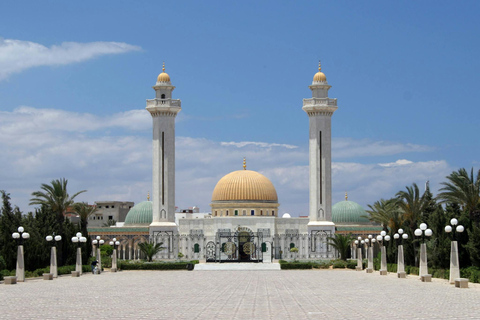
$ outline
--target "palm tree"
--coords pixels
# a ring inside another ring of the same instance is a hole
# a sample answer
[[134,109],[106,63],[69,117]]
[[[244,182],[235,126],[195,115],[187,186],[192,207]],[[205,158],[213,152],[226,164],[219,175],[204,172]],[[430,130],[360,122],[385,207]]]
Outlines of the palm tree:
[[413,183],[413,185],[409,187],[406,187],[407,191],[399,191],[396,195],[398,200],[397,204],[404,213],[404,219],[410,221],[410,228],[415,229],[419,221],[422,217],[422,214],[427,204],[424,197],[420,195],[419,189],[416,183]]
[[400,209],[398,205],[398,201],[396,198],[387,200],[383,199],[377,201],[372,205],[367,206],[371,209],[366,211],[370,215],[366,217],[371,221],[381,224],[383,228],[387,231],[389,228],[392,232],[398,230],[402,225],[404,221],[404,213]]
[[102,227],[108,227],[115,226],[116,224],[116,220],[112,219],[110,220],[106,221],[108,222],[103,223]]
[[153,258],[153,256],[164,249],[164,247],[162,247],[163,243],[164,242],[156,243],[156,244],[148,242],[143,242],[138,245],[142,253],[146,255],[148,261],[151,262]]
[[351,234],[344,235],[340,234],[336,234],[335,237],[328,237],[328,245],[330,245],[335,248],[340,255],[341,260],[346,260],[353,238]]
[[91,215],[97,211],[97,210],[96,206],[81,202],[78,202],[73,205],[74,212],[79,215],[80,221],[81,231],[85,236],[87,233],[88,219]]
[[[44,207],[56,214],[58,232],[57,234],[63,235],[63,230],[64,216],[67,208],[73,205],[75,197],[87,190],[80,191],[71,196],[67,193],[67,186],[68,180],[63,178],[50,181],[52,185],[44,184],[41,185],[41,191],[36,191],[32,193],[33,198],[30,199],[29,205],[39,205]],[[59,246],[58,257],[61,265],[65,262],[65,257],[62,256],[62,246]],[[66,240],[63,236],[62,241],[64,245]]]
[[441,183],[442,187],[437,197],[443,202],[457,203],[469,214],[471,221],[476,221],[477,225],[480,214],[480,169],[477,173],[477,177],[475,179],[473,168],[471,169],[470,176],[464,168],[462,168],[457,171],[452,172],[449,176],[445,177],[450,181]]

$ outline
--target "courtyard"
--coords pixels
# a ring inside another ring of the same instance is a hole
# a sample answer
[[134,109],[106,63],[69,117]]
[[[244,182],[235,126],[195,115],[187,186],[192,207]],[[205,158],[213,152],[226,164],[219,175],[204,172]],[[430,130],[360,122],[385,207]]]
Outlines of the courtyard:
[[78,278],[63,276],[50,282],[39,279],[30,279],[23,283],[0,286],[0,300],[2,304],[1,319],[377,319],[387,318],[408,319],[479,319],[480,285],[470,283],[468,289],[456,288],[445,280],[433,279],[431,283],[422,283],[416,276],[410,276],[406,279],[397,279],[395,274],[380,276],[378,272],[371,274],[349,270],[285,270],[278,271],[126,271],[115,273],[105,272],[100,275],[85,274]]

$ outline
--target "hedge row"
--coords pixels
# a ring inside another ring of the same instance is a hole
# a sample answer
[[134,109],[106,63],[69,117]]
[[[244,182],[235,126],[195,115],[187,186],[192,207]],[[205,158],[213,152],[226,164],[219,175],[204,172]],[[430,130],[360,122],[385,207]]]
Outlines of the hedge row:
[[187,270],[187,265],[192,264],[197,264],[199,260],[192,260],[194,261],[171,262],[155,262],[151,263],[139,262],[131,262],[123,261],[119,262],[118,267],[121,270]]
[[[37,269],[33,271],[25,271],[25,278],[30,278],[41,277],[45,273],[49,273],[51,268],[47,267],[45,268]],[[71,274],[71,271],[75,271],[76,267],[75,265],[67,265],[69,266],[65,266],[59,267],[57,269],[58,275],[69,274]],[[16,270],[6,270],[6,269],[0,271],[0,280],[4,280],[4,277],[11,276],[15,276],[16,274]],[[85,272],[91,272],[91,267],[88,265],[83,265],[82,267],[82,271]]]

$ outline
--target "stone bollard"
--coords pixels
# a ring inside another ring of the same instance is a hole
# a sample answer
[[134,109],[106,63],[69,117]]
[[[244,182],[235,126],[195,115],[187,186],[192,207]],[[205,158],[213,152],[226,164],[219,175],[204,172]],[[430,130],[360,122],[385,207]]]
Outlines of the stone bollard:
[[11,276],[7,277],[4,277],[4,284],[9,285],[18,283],[17,282],[17,277],[15,276]]
[[72,277],[80,277],[80,272],[78,271],[71,271]]
[[453,281],[455,281],[455,287],[462,288],[468,288],[468,285],[469,279],[465,278],[457,278]]
[[43,273],[43,280],[53,280],[53,273]]

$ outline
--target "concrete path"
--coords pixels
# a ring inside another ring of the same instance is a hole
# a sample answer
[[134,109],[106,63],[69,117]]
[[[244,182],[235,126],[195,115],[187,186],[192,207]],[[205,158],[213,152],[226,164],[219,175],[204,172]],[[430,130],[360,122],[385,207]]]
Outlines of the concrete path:
[[64,276],[51,281],[31,280],[13,285],[0,285],[0,298],[1,304],[0,319],[201,319],[356,319],[480,319],[480,286],[471,283],[469,289],[459,289],[442,280],[435,279],[430,283],[423,283],[416,277],[397,279],[395,274],[383,276],[350,270],[292,270],[288,271],[206,271],[200,272],[178,271],[126,271],[115,273],[104,272],[100,275],[85,274],[78,278]]

